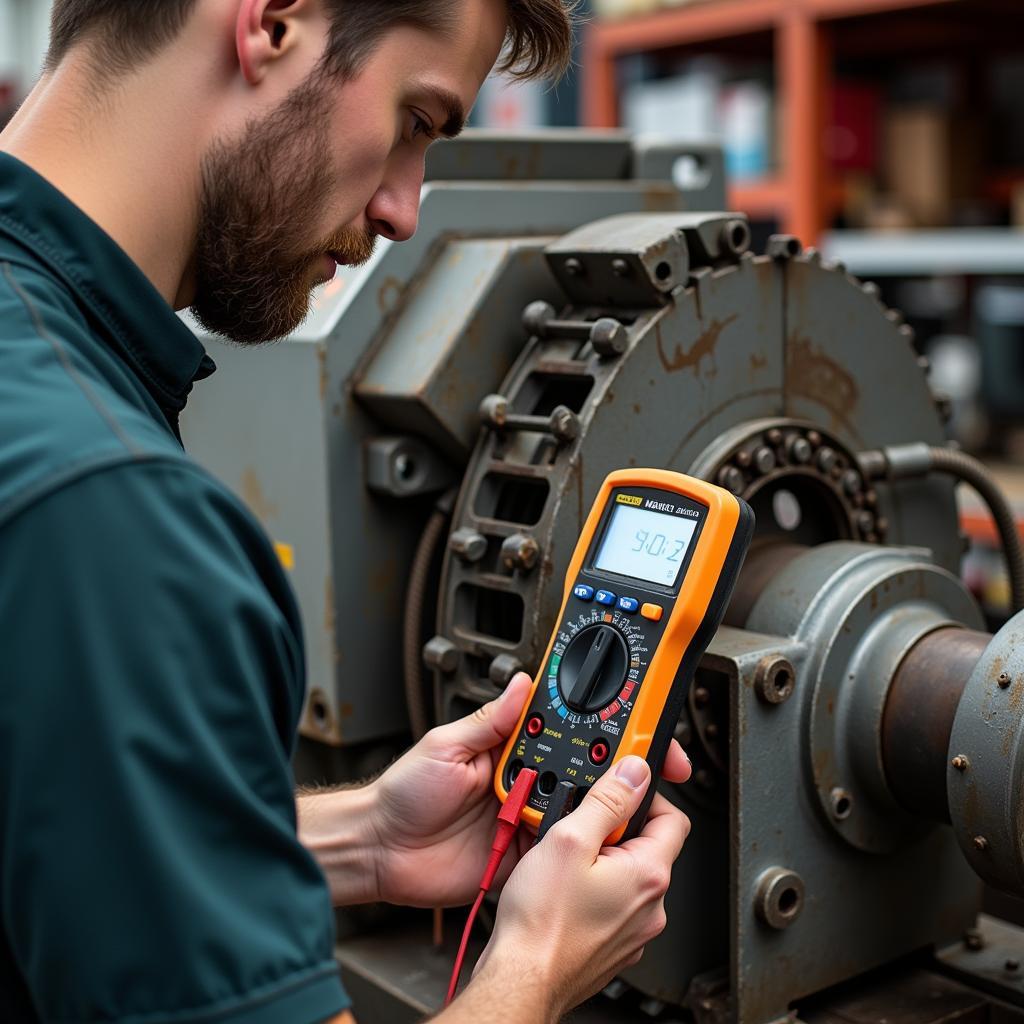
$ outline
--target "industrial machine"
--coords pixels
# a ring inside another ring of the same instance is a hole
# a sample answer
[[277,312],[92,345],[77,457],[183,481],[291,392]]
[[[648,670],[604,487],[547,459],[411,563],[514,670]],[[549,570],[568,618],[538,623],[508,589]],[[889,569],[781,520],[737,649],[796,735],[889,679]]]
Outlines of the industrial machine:
[[[1024,618],[992,634],[957,573],[963,550],[954,488],[966,478],[991,505],[1006,548],[1016,612],[1024,602],[1024,560],[1006,502],[975,462],[944,446],[943,409],[899,313],[881,304],[878,291],[790,237],[774,236],[753,252],[747,219],[725,209],[721,156],[715,150],[580,133],[514,139],[474,135],[431,150],[418,234],[323,288],[309,321],[287,342],[249,352],[209,342],[221,372],[197,391],[183,424],[188,447],[247,501],[276,541],[305,613],[310,681],[296,774],[330,781],[365,776],[432,724],[464,714],[497,693],[520,668],[536,673],[560,606],[566,568],[593,498],[610,470],[654,465],[718,483],[753,506],[758,528],[733,600],[697,671],[674,730],[695,763],[686,787],[664,787],[695,825],[668,895],[668,929],[579,1021],[680,1020],[766,1024],[792,1015],[809,1022],[1024,1021],[1024,932],[980,913],[983,884],[1024,895]],[[450,959],[413,915],[345,921],[338,956],[365,1020],[407,1021],[441,1005]]]

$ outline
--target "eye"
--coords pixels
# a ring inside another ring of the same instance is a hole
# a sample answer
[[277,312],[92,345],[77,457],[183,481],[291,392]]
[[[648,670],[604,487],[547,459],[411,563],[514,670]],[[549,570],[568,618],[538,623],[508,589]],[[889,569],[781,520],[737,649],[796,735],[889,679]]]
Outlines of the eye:
[[410,134],[412,139],[425,138],[433,141],[436,137],[431,123],[416,110],[410,110],[411,120],[411,127]]

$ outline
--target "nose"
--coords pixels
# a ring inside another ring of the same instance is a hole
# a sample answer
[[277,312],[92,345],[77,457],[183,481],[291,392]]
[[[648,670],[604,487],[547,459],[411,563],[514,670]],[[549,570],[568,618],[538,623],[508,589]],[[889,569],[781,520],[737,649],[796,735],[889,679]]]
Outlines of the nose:
[[403,173],[389,176],[381,185],[371,199],[366,209],[366,215],[369,225],[377,234],[395,241],[404,241],[412,237],[417,228],[423,173],[423,166],[421,162],[418,167],[405,169]]

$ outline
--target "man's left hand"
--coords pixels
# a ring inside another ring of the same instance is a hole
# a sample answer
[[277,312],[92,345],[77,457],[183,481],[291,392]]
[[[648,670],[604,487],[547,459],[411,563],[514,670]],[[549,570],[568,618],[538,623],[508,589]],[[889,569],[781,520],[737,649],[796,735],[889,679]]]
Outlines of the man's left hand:
[[[368,788],[374,790],[372,828],[377,840],[376,873],[380,899],[396,904],[427,907],[463,905],[472,901],[488,860],[495,830],[498,802],[493,789],[493,775],[507,738],[514,730],[530,692],[531,678],[520,672],[499,697],[464,719],[433,729]],[[663,768],[663,777],[673,782],[685,782],[691,774],[690,762],[677,743],[673,740]],[[519,830],[495,881],[495,889],[501,885],[535,838],[525,828]]]

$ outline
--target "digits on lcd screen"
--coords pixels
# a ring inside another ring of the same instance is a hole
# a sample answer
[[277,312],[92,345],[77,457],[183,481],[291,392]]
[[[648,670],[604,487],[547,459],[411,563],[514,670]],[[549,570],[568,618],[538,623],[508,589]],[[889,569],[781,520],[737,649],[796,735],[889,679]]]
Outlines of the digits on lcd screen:
[[673,586],[686,559],[687,552],[699,522],[695,520],[625,505],[620,505],[615,508],[594,563],[594,569],[613,573],[669,587]]

